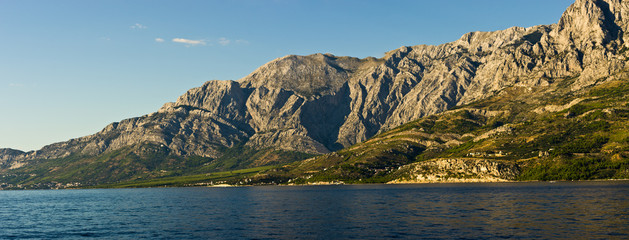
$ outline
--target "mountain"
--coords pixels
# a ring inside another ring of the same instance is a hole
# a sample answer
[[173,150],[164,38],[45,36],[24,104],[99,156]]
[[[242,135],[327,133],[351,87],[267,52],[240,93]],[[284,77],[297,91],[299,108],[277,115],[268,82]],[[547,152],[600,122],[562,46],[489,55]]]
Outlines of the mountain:
[[341,181],[347,183],[374,183],[471,182],[533,180],[629,179],[629,90],[629,71],[625,70],[617,75],[610,76],[600,84],[575,91],[567,88],[576,78],[562,79],[551,85],[534,87],[518,86],[509,87],[494,96],[413,121],[377,135],[368,140],[336,152],[322,155],[262,173],[252,178],[254,182],[313,183],[328,183]]
[[[172,103],[167,103],[155,113],[110,124],[96,134],[46,146],[38,151],[24,152],[7,149],[0,150],[0,164],[5,181],[28,183],[52,181],[93,184],[244,168],[288,163],[319,154],[326,154],[348,148],[414,120],[429,118],[450,109],[498,98],[511,92],[516,96],[535,99],[542,89],[555,89],[566,94],[579,94],[595,86],[624,78],[629,56],[629,37],[624,34],[629,28],[629,2],[617,0],[577,0],[562,16],[557,24],[537,26],[526,28],[516,27],[494,32],[474,32],[463,35],[459,40],[437,46],[421,45],[401,48],[387,52],[383,58],[357,58],[320,54],[305,56],[288,56],[271,61],[238,81],[210,81],[198,88],[191,89]],[[435,137],[453,145],[463,142],[460,137]],[[420,143],[411,155],[422,153],[428,146]],[[387,167],[410,163],[415,160],[406,160]]]

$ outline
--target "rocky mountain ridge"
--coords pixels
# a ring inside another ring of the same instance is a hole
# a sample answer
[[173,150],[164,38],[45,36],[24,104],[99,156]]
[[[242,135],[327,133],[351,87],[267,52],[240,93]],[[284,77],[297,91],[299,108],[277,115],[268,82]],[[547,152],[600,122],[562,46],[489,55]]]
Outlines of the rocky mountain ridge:
[[[222,156],[225,148],[241,145],[256,149],[272,148],[316,154],[329,153],[366,140],[376,134],[418,118],[492,96],[508,87],[517,86],[531,87],[545,86],[562,79],[572,80],[567,86],[574,90],[597,84],[605,77],[613,75],[627,67],[628,50],[629,2],[618,0],[577,0],[562,16],[557,24],[524,28],[516,27],[494,32],[474,32],[466,34],[456,41],[436,46],[419,45],[391,50],[381,59],[371,58],[362,59],[321,54],[305,56],[288,56],[271,61],[244,78],[236,81],[209,81],[200,87],[191,89],[172,103],[167,103],[157,112],[111,124],[96,134],[49,145],[37,151],[26,152],[4,149],[0,151],[0,163],[6,168],[17,168],[36,159],[57,159],[73,155],[96,156],[130,146],[149,144],[177,156],[198,156],[216,159]],[[136,150],[138,155],[147,154],[142,150]]]

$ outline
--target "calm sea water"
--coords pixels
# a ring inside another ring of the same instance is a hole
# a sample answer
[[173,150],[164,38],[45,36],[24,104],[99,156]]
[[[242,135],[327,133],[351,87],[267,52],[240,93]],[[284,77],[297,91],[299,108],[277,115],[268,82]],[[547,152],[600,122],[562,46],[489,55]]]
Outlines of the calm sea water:
[[449,184],[310,186],[288,187],[184,188],[66,190],[0,191],[0,239],[31,238],[181,239],[382,239],[390,238],[417,239],[539,238],[550,239],[629,239],[629,182],[560,182],[551,183]]

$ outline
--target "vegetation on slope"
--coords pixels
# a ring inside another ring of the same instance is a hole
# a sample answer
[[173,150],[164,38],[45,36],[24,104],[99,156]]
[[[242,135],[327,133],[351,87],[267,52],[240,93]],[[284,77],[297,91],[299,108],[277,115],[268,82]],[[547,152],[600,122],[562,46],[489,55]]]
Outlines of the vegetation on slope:
[[[489,98],[434,115],[427,116],[379,134],[366,141],[336,152],[319,156],[273,149],[256,150],[242,145],[222,149],[223,155],[216,159],[192,156],[186,157],[173,156],[163,147],[150,144],[120,149],[97,157],[71,155],[62,159],[42,160],[38,163],[5,172],[0,178],[0,182],[16,183],[25,188],[52,187],[43,183],[65,183],[80,182],[81,186],[122,187],[189,186],[218,183],[237,184],[266,184],[287,183],[302,184],[318,182],[377,183],[387,182],[411,175],[406,165],[445,159],[478,159],[502,162],[517,166],[519,175],[511,180],[561,180],[629,178],[629,93],[629,80],[622,78],[607,80],[596,86],[575,93],[568,88],[573,78],[555,79],[550,87],[527,88],[512,86]],[[442,173],[448,177],[460,173]]]
[[149,179],[141,179],[117,183],[92,186],[88,188],[135,188],[158,187],[175,187],[198,186],[211,186],[223,184],[247,184],[248,180],[247,179],[262,171],[274,168],[274,166],[267,166],[261,167],[252,168],[221,172],[216,172],[201,174],[165,177]]
[[190,185],[201,182],[207,182],[232,181],[262,170],[266,170],[271,166],[300,160],[313,156],[309,154],[273,149],[267,149],[257,150],[241,145],[223,149],[223,155],[217,159],[195,156],[182,157],[170,154],[167,148],[153,144],[147,143],[142,145],[127,147],[93,157],[77,155],[72,155],[58,159],[41,159],[34,163],[0,174],[0,182],[7,186],[1,188],[46,188],[88,186],[105,186],[109,187],[124,186],[128,187],[151,186],[175,186]]
[[508,161],[518,166],[520,175],[511,180],[559,180],[629,178],[629,81],[625,78],[607,81],[597,86],[573,93],[567,86],[574,78],[558,79],[549,87],[528,88],[510,87],[490,98],[459,107],[440,114],[425,117],[380,134],[366,141],[343,150],[288,165],[267,174],[268,179],[290,179],[287,183],[304,183],[340,181],[352,183],[388,182],[407,174],[401,166],[412,163],[457,158]]

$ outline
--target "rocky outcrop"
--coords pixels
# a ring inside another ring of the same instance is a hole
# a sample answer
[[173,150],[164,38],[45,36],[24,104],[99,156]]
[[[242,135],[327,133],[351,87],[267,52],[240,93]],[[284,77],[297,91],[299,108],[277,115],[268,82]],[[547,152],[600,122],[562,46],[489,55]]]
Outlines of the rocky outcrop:
[[507,161],[480,159],[466,159],[459,158],[455,159],[439,159],[428,161],[415,163],[403,166],[398,169],[398,174],[402,176],[388,183],[419,183],[442,182],[490,182],[513,181],[520,173],[519,167],[513,161]]
[[26,153],[0,153],[0,159],[7,161],[21,161],[64,157],[73,154],[96,155],[131,145],[150,144],[166,148],[171,154],[189,156],[220,157],[222,149],[242,143],[254,148],[276,148],[311,153],[327,153],[361,142],[376,134],[415,119],[488,97],[510,86],[541,87],[560,82],[575,90],[600,82],[625,68],[629,57],[626,32],[629,25],[629,2],[617,0],[577,0],[562,16],[558,24],[524,28],[516,27],[494,32],[474,32],[466,34],[456,41],[437,46],[422,45],[397,49],[389,52],[382,59],[339,57],[328,54],[317,54],[306,56],[288,56],[269,62],[246,77],[237,81],[210,81],[198,88],[191,89],[172,103],[167,103],[156,113],[111,124],[100,132],[93,135],[47,146],[40,150]]
[[0,149],[0,167],[7,167],[7,164],[14,162],[24,155],[24,152],[18,150],[10,149]]

